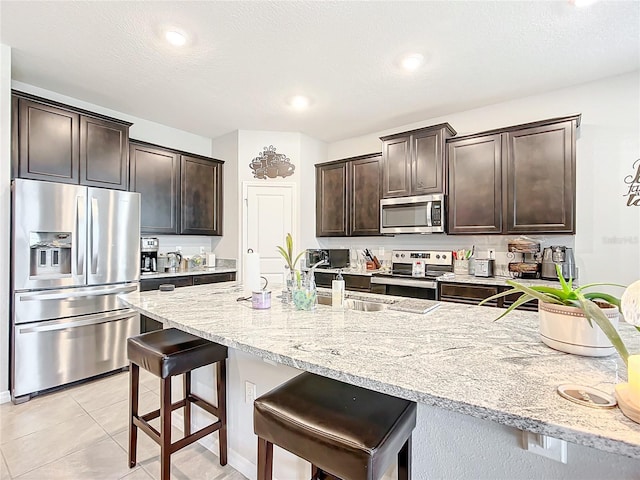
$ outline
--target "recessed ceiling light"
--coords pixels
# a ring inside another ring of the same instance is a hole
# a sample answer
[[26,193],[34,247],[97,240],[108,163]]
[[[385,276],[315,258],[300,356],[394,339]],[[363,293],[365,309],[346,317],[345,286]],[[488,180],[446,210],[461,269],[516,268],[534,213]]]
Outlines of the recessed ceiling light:
[[400,63],[403,69],[407,71],[412,72],[418,69],[423,63],[424,59],[423,55],[416,53],[412,53],[406,55],[401,58]]
[[569,3],[573,4],[574,6],[579,8],[581,7],[585,7],[593,4],[597,2],[599,0],[569,0]]
[[297,95],[290,98],[289,104],[291,107],[297,110],[303,110],[309,107],[310,103],[310,99],[308,97],[301,95]]
[[175,46],[182,46],[186,44],[187,38],[185,34],[176,30],[169,30],[165,32],[165,37],[167,41],[171,44]]

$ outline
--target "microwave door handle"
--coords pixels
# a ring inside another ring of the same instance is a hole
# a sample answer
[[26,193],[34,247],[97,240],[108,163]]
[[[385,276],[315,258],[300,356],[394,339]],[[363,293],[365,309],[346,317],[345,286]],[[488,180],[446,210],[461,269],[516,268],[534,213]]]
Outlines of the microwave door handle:
[[90,223],[91,239],[90,243],[91,253],[91,274],[97,274],[99,243],[99,211],[97,198],[93,197],[91,200],[91,219]]
[[425,224],[429,227],[433,226],[432,225],[432,209],[433,203],[432,201],[428,201],[427,203],[426,201],[427,209],[427,218],[426,216],[427,224]]
[[77,196],[76,199],[75,232],[76,240],[75,238],[76,273],[80,276],[84,275],[84,270],[85,254],[86,244],[85,246],[86,238],[80,233],[85,229],[81,228],[85,225],[85,218],[86,199],[82,196]]

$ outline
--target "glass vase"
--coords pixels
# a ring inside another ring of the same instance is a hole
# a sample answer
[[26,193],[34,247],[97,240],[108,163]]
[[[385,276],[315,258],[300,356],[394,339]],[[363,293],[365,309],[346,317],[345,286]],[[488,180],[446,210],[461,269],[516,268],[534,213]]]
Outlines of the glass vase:
[[295,283],[295,272],[287,269],[284,276],[285,280],[285,284],[283,289],[281,298],[283,304],[288,305],[292,303],[293,297],[293,291]]

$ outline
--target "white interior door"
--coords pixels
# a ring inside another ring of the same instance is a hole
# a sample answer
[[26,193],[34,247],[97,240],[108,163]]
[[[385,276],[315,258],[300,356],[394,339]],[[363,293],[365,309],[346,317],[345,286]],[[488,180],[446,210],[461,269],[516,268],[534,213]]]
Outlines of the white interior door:
[[301,247],[295,242],[298,237],[296,229],[294,200],[295,196],[295,184],[259,184],[243,182],[243,217],[244,221],[243,246],[242,253],[246,253],[249,248],[260,254],[260,265],[261,275],[267,278],[270,285],[282,285],[284,278],[284,260],[277,250],[276,246],[284,246],[287,233],[292,233],[294,240],[294,248],[296,255]]

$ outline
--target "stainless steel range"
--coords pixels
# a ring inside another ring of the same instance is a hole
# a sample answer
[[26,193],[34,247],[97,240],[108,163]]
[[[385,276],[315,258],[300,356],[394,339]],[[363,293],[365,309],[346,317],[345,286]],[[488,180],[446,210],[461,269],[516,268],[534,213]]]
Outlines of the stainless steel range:
[[372,292],[383,294],[417,298],[436,299],[437,289],[436,278],[453,270],[452,255],[450,251],[421,251],[393,250],[392,255],[392,268],[390,273],[380,273],[374,274],[371,280]]

